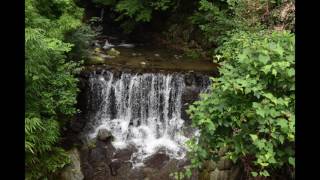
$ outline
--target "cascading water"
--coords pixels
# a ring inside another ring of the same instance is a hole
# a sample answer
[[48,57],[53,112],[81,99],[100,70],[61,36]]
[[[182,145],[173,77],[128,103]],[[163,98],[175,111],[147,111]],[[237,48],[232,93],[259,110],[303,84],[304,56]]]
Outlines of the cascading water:
[[[123,149],[133,145],[137,150],[132,156],[131,159],[134,167],[142,165],[145,158],[155,153],[160,149],[164,149],[171,158],[180,159],[184,158],[186,151],[184,143],[188,139],[184,132],[184,121],[181,117],[182,99],[182,95],[186,85],[185,78],[183,74],[174,73],[170,74],[154,73],[134,74],[130,73],[115,73],[108,71],[98,74],[93,73],[89,78],[90,90],[89,104],[93,110],[90,114],[90,122],[87,123],[85,135],[88,140],[96,137],[100,129],[106,129],[111,132],[114,138],[112,144],[117,149]],[[204,85],[203,91],[206,85]]]

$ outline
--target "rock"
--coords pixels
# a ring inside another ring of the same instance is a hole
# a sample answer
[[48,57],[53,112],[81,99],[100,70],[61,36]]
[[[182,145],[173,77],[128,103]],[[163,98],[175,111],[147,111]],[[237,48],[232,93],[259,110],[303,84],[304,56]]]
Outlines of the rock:
[[160,57],[160,55],[156,53],[156,54],[153,55],[156,57]]
[[146,65],[146,62],[140,62],[141,65]]
[[110,131],[106,129],[101,129],[98,131],[98,135],[97,136],[99,140],[104,141],[111,137],[112,137],[112,135]]
[[95,54],[95,55],[90,56],[89,58],[89,62],[87,63],[92,64],[100,64],[104,62],[104,58]]
[[106,58],[111,59],[115,58],[116,56],[105,55]]
[[230,180],[235,180],[239,179],[239,178],[241,175],[241,171],[239,166],[234,166],[231,171],[229,176]]
[[87,145],[88,149],[92,149],[96,147],[96,138],[92,139],[87,142]]
[[99,49],[98,47],[94,49],[94,52],[97,53],[101,53],[102,52],[100,48]]
[[68,151],[68,154],[71,160],[71,164],[65,167],[62,173],[61,174],[61,180],[82,180],[84,179],[84,175],[82,173],[80,163],[80,156],[78,150],[75,148]]
[[121,161],[117,159],[112,159],[111,164],[110,162],[109,166],[111,173],[112,176],[116,176],[117,175],[117,171],[121,166]]
[[168,155],[163,153],[157,153],[153,155],[146,159],[144,163],[147,167],[161,169],[170,159]]
[[219,171],[217,168],[216,170],[211,172],[209,176],[210,180],[218,180],[219,172]]
[[195,81],[195,76],[191,73],[189,73],[189,74],[185,76],[185,82],[187,86],[192,86],[194,81]]
[[107,55],[111,56],[116,57],[120,55],[120,52],[116,50],[113,48],[111,48],[111,49],[107,51]]
[[89,161],[91,164],[95,164],[106,161],[105,159],[106,159],[105,153],[104,149],[102,149],[97,147],[95,148],[90,151],[89,152],[88,157]]
[[214,171],[217,166],[217,163],[212,160],[207,160],[206,162],[205,160],[204,167],[207,171]]
[[107,55],[104,54],[100,53],[99,53],[98,55],[103,58],[109,58],[111,56]]
[[116,152],[114,156],[114,158],[121,159],[119,160],[125,161],[129,161],[131,157],[134,152],[135,151],[136,151],[135,147],[134,146],[129,148],[123,149],[121,149]]
[[222,158],[218,161],[217,166],[217,168],[220,170],[230,170],[232,167],[233,163],[230,159]]

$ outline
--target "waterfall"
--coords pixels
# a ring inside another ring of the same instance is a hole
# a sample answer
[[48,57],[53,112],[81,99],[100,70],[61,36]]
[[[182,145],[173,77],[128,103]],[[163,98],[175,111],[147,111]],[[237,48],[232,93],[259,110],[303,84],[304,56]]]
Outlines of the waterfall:
[[171,158],[180,159],[184,158],[186,151],[184,143],[188,139],[184,134],[184,121],[181,117],[182,101],[182,96],[186,85],[184,75],[176,73],[169,74],[153,73],[136,74],[132,73],[114,73],[110,71],[106,71],[99,74],[94,73],[89,77],[90,91],[89,104],[92,110],[87,126],[86,137],[89,139],[95,138],[99,130],[103,128],[109,130],[115,139],[111,142],[116,149],[121,149],[133,146],[138,150],[133,154],[132,163],[137,166],[143,165],[143,160],[156,152],[160,149],[164,149]]

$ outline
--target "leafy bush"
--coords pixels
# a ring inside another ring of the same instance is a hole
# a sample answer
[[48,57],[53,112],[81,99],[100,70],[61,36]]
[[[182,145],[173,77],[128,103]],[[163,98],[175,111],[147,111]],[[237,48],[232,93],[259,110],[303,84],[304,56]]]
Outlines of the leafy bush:
[[78,28],[77,29],[67,33],[66,38],[66,42],[74,44],[74,45],[71,51],[69,52],[68,57],[74,61],[78,61],[82,60],[86,61],[88,58],[92,49],[90,48],[93,41],[100,33],[100,32],[94,30],[88,25],[83,25]]
[[58,146],[60,130],[60,126],[64,124],[66,119],[70,118],[77,111],[74,106],[76,102],[77,88],[77,80],[74,76],[80,69],[80,63],[68,60],[66,54],[71,51],[74,45],[70,43],[66,43],[64,37],[66,32],[73,31],[81,26],[81,21],[82,9],[76,7],[72,0],[61,0],[63,1],[50,0],[44,1],[26,0],[25,9],[26,21],[25,34],[25,81],[26,85],[25,90],[25,129],[26,179],[43,179],[48,177],[70,161],[64,150]]
[[295,71],[294,67],[295,63],[295,35],[286,31],[278,32],[259,31],[261,32],[238,32],[233,34],[231,38],[218,49],[219,57],[222,67],[219,69],[221,76],[217,78],[212,78],[213,83],[211,89],[211,93],[203,95],[201,100],[191,105],[188,111],[195,127],[199,128],[201,132],[199,143],[195,140],[190,142],[193,167],[199,167],[204,159],[214,159],[219,158],[218,152],[223,149],[227,149],[226,156],[235,162],[241,160],[245,165],[245,170],[253,176],[268,176],[275,173],[283,167],[287,167],[293,171],[295,166],[295,155],[294,151],[295,135]]
[[152,18],[152,13],[155,11],[164,11],[169,9],[169,8],[174,6],[175,1],[169,0],[154,0],[150,1],[138,0],[118,0],[120,1],[112,0],[94,0],[95,3],[104,5],[106,6],[110,6],[112,10],[119,13],[119,16],[114,20],[121,21],[123,22],[122,26],[126,32],[128,32],[132,31],[134,27],[137,23],[144,22],[150,22]]
[[201,29],[210,42],[219,46],[229,39],[228,32],[232,30],[249,31],[257,31],[278,25],[279,23],[283,23],[284,29],[291,30],[294,26],[294,6],[292,0],[286,1],[282,1],[248,0],[216,0],[212,1],[204,0],[200,0],[198,10],[190,17],[191,21]]

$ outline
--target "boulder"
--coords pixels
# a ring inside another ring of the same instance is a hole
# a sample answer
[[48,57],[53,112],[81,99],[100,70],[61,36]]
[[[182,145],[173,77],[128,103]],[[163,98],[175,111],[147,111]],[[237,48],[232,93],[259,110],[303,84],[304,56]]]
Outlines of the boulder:
[[147,167],[161,169],[164,165],[168,164],[167,163],[170,159],[168,155],[163,153],[157,153],[153,155],[152,155],[146,159],[144,163]]
[[110,131],[106,129],[100,129],[98,132],[98,136],[97,136],[99,140],[104,141],[112,137],[112,135]]
[[117,170],[121,167],[121,161],[118,159],[112,159],[111,163],[109,165],[110,171],[112,176],[116,176],[118,174]]
[[84,176],[81,170],[80,161],[80,156],[78,150],[75,148],[74,148],[69,151],[68,152],[69,156],[71,160],[71,164],[65,167],[62,172],[61,175],[61,180],[83,180],[84,178]]
[[104,58],[100,56],[95,54],[96,55],[91,55],[89,58],[89,59],[88,63],[91,64],[100,64],[104,62]]
[[113,48],[111,48],[111,49],[107,51],[107,55],[111,56],[116,57],[120,55],[120,52]]
[[214,171],[216,169],[217,165],[217,163],[212,160],[208,160],[204,162],[204,168],[208,171]]

